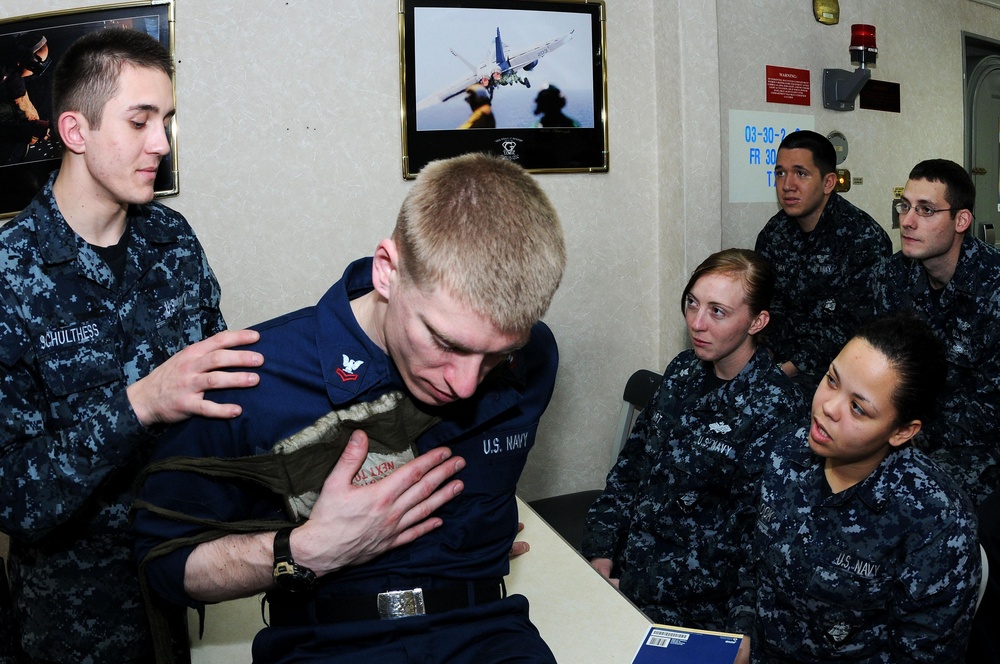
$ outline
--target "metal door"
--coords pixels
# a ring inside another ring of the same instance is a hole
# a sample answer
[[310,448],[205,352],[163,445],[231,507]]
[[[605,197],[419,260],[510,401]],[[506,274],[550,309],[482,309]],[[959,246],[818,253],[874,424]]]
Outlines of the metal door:
[[971,133],[969,141],[970,151],[970,171],[976,186],[975,235],[996,244],[994,229],[1000,229],[1000,56],[992,55],[982,59],[969,76],[969,103],[967,107],[970,113],[968,128]]

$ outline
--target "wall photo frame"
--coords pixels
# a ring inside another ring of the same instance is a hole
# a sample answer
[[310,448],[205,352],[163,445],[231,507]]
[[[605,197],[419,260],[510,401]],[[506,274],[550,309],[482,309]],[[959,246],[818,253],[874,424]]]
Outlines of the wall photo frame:
[[486,152],[514,161],[533,173],[564,172],[607,172],[609,168],[605,34],[605,6],[603,0],[399,0],[400,85],[403,178],[412,179],[428,162],[471,152]]
[[[73,41],[85,34],[108,27],[120,27],[141,30],[158,39],[168,50],[174,60],[174,0],[143,0],[0,19],[0,183],[0,219],[13,216],[27,205],[59,166],[62,149],[51,108],[51,85],[56,63]],[[154,185],[156,197],[179,193],[176,120],[171,119],[167,129],[171,152],[161,161]]]

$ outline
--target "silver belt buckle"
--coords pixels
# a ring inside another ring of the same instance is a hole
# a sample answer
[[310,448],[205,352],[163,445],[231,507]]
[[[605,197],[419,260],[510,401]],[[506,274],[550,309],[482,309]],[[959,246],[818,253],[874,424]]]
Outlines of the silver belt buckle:
[[394,619],[426,614],[422,588],[414,588],[407,590],[399,590],[379,593],[377,597],[378,611],[381,619]]

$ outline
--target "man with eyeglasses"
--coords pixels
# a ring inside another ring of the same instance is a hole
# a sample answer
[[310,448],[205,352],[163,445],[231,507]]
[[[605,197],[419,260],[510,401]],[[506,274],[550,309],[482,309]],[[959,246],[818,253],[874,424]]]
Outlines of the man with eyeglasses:
[[774,173],[778,201],[782,209],[769,220],[757,237],[755,248],[770,264],[775,273],[776,286],[765,340],[783,371],[795,381],[809,400],[832,360],[864,319],[870,314],[868,275],[875,264],[892,253],[892,244],[887,234],[872,217],[833,191],[836,181],[836,153],[830,141],[818,132],[802,130],[788,134],[779,145]]
[[[929,323],[947,345],[948,375],[939,403],[939,416],[926,422],[916,442],[952,475],[979,508],[979,537],[989,556],[991,568],[1000,572],[998,514],[1000,510],[1000,458],[1000,250],[968,233],[974,222],[975,186],[968,172],[954,161],[935,159],[920,162],[912,169],[898,205],[901,250],[878,267],[875,280],[877,313],[908,309]],[[966,662],[1000,661],[1000,647],[995,627],[1000,617],[1000,584],[993,582],[978,610]],[[991,579],[1000,578],[1000,573],[993,573]]]
[[878,267],[875,281],[877,313],[907,309],[928,322],[947,345],[949,365],[947,384],[940,401],[940,417],[926,424],[920,438],[939,462],[950,469],[978,506],[1000,482],[1000,361],[1000,250],[975,238],[968,230],[972,227],[976,188],[969,174],[959,164],[941,158],[921,161],[912,169],[896,210],[899,214],[901,250]]

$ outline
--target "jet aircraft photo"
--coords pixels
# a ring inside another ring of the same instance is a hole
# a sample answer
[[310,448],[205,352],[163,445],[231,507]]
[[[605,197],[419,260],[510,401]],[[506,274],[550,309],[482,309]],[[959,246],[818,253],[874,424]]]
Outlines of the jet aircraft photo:
[[480,84],[488,91],[491,101],[498,86],[521,84],[527,88],[531,88],[529,79],[517,72],[532,72],[538,64],[541,58],[571,40],[575,30],[540,43],[511,55],[508,52],[508,46],[503,43],[499,27],[497,27],[492,58],[476,66],[453,49],[448,50],[469,68],[470,74],[420,101],[415,108],[418,111],[449,100],[463,94],[470,85]]

